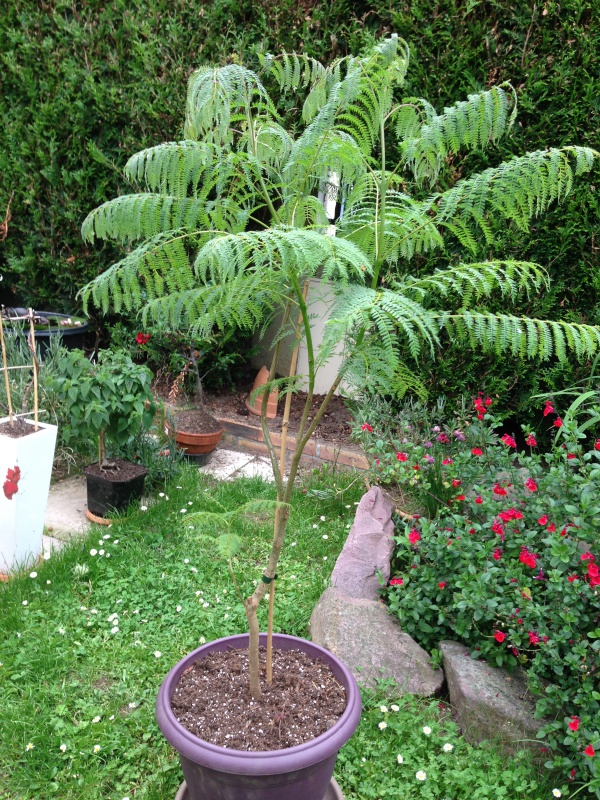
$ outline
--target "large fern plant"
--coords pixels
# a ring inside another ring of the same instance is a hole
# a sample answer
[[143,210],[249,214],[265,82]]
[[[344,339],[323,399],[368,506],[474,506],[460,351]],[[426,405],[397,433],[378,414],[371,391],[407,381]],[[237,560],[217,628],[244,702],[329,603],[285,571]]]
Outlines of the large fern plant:
[[[483,304],[494,291],[511,300],[546,286],[545,269],[530,262],[481,260],[480,251],[492,241],[498,219],[526,231],[532,219],[567,195],[576,177],[590,172],[599,153],[583,147],[551,148],[517,157],[448,186],[447,164],[458,153],[490,147],[512,128],[517,108],[516,94],[508,83],[473,95],[438,114],[425,99],[402,98],[401,91],[409,61],[409,48],[394,35],[362,56],[338,59],[328,67],[295,53],[263,58],[261,76],[237,64],[199,68],[189,79],[184,139],[143,150],[129,159],[125,174],[143,190],[115,198],[91,212],[82,225],[85,240],[114,239],[126,246],[126,256],[84,288],[83,296],[105,310],[140,310],[144,317],[166,320],[175,328],[192,328],[201,334],[231,325],[251,329],[268,324],[275,309],[285,308],[280,340],[288,333],[304,341],[308,354],[307,401],[287,479],[282,478],[264,418],[263,428],[272,463],[278,498],[273,545],[265,572],[266,580],[274,577],[288,519],[290,496],[303,450],[341,380],[382,387],[386,393],[420,387],[409,365],[400,360],[401,345],[415,359],[438,346],[442,332],[496,353],[534,357],[590,357],[600,346],[600,330],[594,327],[487,313]],[[312,276],[332,283],[335,298],[322,347],[315,351],[303,285]],[[343,341],[343,363],[316,415],[309,420],[316,371]],[[268,587],[263,580],[244,602],[250,630],[252,695],[259,697],[257,608]],[[301,120],[294,120],[294,133],[285,127],[261,78],[303,98]],[[317,197],[334,174],[339,182],[344,211],[335,236],[325,235],[329,222]],[[424,276],[411,275],[411,257],[446,248],[454,254],[460,246],[466,254],[464,261],[453,255],[447,268]],[[295,381],[279,381],[279,389],[294,391]],[[275,345],[271,373],[274,381],[279,344]]]

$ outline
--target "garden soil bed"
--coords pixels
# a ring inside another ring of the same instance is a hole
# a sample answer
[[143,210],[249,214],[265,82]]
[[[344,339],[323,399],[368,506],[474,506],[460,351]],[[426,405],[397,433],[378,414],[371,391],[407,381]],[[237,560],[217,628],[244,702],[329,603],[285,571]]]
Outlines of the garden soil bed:
[[[355,449],[356,445],[352,441],[351,435],[352,427],[352,415],[346,405],[343,397],[335,395],[332,399],[326,412],[318,425],[314,434],[315,438],[334,443],[348,449]],[[247,386],[239,387],[227,393],[205,395],[206,404],[210,412],[219,418],[225,418],[258,428],[262,427],[260,417],[250,413],[244,403],[251,393],[252,383]],[[306,393],[301,392],[292,396],[288,434],[293,437],[298,430],[306,398]],[[278,417],[268,421],[269,431],[279,432],[282,428],[285,399],[281,398],[278,405]],[[315,395],[312,400],[309,419],[313,420],[323,399],[323,395]]]
[[171,703],[173,712],[180,723],[193,734],[215,745],[242,751],[270,751],[296,746],[317,737],[333,726],[343,714],[347,703],[345,689],[337,681],[328,665],[297,650],[273,650],[273,681],[269,687],[264,680],[266,649],[260,648],[260,661],[262,697],[257,703],[250,698],[248,672],[248,649],[235,649],[219,652],[212,652],[184,672],[175,690]]

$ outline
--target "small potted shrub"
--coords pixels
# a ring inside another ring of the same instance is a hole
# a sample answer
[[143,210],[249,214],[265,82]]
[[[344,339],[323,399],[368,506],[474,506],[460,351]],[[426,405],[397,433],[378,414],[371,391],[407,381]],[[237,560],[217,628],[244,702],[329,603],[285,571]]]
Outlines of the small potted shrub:
[[82,351],[74,350],[64,354],[59,363],[60,377],[53,379],[51,387],[63,405],[63,414],[66,419],[63,435],[66,443],[82,436],[97,440],[98,459],[84,470],[87,482],[88,518],[101,520],[108,512],[125,510],[130,503],[141,498],[147,469],[143,466],[119,459],[109,459],[107,455],[107,439],[120,446],[142,430],[147,430],[152,423],[156,408],[150,388],[152,373],[147,367],[135,364],[125,351],[104,351],[99,354],[97,363],[91,363]]
[[176,410],[172,412],[172,422],[167,420],[167,430],[172,425],[174,429],[173,435],[178,447],[186,454],[187,458],[201,465],[206,464],[223,435],[223,426],[206,408],[204,404],[204,395],[198,363],[199,352],[192,346],[189,350],[188,360],[184,367],[175,380],[169,394],[169,401],[174,405],[177,401],[181,392],[184,380],[191,366],[195,379],[194,407],[188,409]]

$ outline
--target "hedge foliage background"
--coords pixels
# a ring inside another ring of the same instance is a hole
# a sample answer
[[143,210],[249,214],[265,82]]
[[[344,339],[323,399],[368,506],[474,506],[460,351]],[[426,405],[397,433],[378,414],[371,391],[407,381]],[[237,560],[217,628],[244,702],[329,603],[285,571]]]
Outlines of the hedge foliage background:
[[[411,43],[412,62],[406,94],[427,97],[439,110],[470,93],[508,79],[518,88],[520,108],[518,126],[499,153],[469,156],[468,168],[486,168],[487,160],[553,145],[585,144],[600,148],[600,13],[596,0],[439,0],[373,2],[293,0],[111,0],[11,0],[0,5],[0,223],[13,193],[7,239],[0,243],[0,299],[71,312],[77,309],[76,291],[117,257],[108,247],[91,250],[80,240],[80,224],[89,210],[112,196],[130,191],[121,173],[128,156],[141,148],[181,136],[187,75],[199,64],[236,58],[254,67],[256,49],[300,49],[322,60],[361,49],[371,38],[394,31]],[[499,244],[501,252],[537,261],[549,268],[554,283],[549,294],[523,303],[524,313],[600,324],[600,232],[598,228],[600,184],[597,170],[590,186],[583,182],[564,204],[535,224],[527,237],[509,230]],[[540,369],[468,354],[453,348],[440,360],[422,366],[433,393],[484,387],[518,407],[528,395],[548,385],[564,385],[586,372],[586,365],[571,371],[551,365]]]

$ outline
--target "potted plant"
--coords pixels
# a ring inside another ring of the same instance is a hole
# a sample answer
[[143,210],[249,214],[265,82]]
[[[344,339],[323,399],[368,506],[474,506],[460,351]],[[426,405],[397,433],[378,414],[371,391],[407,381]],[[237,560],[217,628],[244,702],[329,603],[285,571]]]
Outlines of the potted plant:
[[[420,384],[413,370],[401,361],[401,343],[415,360],[423,350],[437,354],[444,332],[470,345],[539,357],[566,357],[567,347],[588,358],[600,346],[600,332],[596,327],[491,314],[482,306],[494,289],[516,298],[518,289],[536,292],[546,281],[544,269],[532,263],[503,260],[452,265],[429,276],[424,266],[415,278],[409,270],[411,256],[443,248],[449,239],[477,254],[478,239],[489,241],[492,218],[511,220],[524,230],[533,216],[564,195],[575,175],[590,173],[598,154],[588,148],[567,147],[526,154],[432,195],[434,187],[449,184],[459,171],[438,180],[454,154],[493,143],[513,126],[517,95],[508,83],[474,95],[438,115],[426,100],[396,100],[408,66],[409,46],[393,35],[362,56],[337,59],[328,68],[309,58],[290,54],[262,61],[283,90],[307,89],[300,123],[286,131],[259,75],[235,63],[220,68],[202,67],[190,76],[184,141],[167,143],[132,156],[126,168],[129,177],[144,184],[141,192],[112,200],[89,213],[82,227],[84,238],[141,239],[140,244],[82,291],[107,312],[111,305],[133,307],[145,292],[144,318],[165,319],[207,335],[226,324],[260,329],[281,312],[267,384],[262,394],[262,427],[277,490],[273,543],[262,577],[243,601],[249,626],[249,691],[244,708],[261,701],[258,605],[273,588],[289,518],[289,504],[303,451],[341,381],[399,395]],[[308,777],[297,791],[285,779],[277,789],[266,783],[266,775],[279,774],[279,750],[252,759],[243,751],[229,769],[228,749],[197,740],[203,756],[189,747],[189,732],[172,717],[175,687],[202,652],[191,653],[169,674],[159,696],[158,719],[169,741],[180,750],[192,800],[294,796],[323,800],[323,782],[311,787]],[[291,368],[289,377],[275,380],[281,340],[289,336],[306,346],[308,367],[306,404],[285,477],[287,403],[298,384]],[[315,350],[303,283],[315,277],[330,282],[334,298],[321,349]],[[334,171],[342,188],[344,215],[333,232],[316,194]],[[315,416],[310,415],[317,371],[341,342],[343,359]],[[280,453],[275,448],[266,421],[268,393],[276,388],[287,395]],[[389,137],[397,137],[397,163],[389,164]],[[266,682],[269,686],[271,626],[267,634]],[[316,737],[316,758],[331,759],[331,753],[318,750],[324,734]],[[230,777],[246,771],[245,789]],[[220,770],[220,789],[210,782]],[[291,746],[290,756],[305,752]],[[229,535],[223,548],[234,546]]]
[[[39,422],[38,395],[38,366],[33,337],[33,313],[30,309],[27,317],[30,323],[30,336],[29,340],[32,357],[32,365],[8,365],[3,323],[0,316],[0,334],[3,380],[9,416],[0,419],[0,576],[5,577],[16,568],[41,556],[44,521],[50,482],[58,426]],[[14,414],[9,373],[13,369],[31,369],[33,373],[34,406],[33,419]]]
[[183,451],[188,459],[200,465],[205,465],[209,460],[212,453],[223,436],[223,426],[206,408],[204,402],[204,395],[198,362],[201,353],[191,345],[188,352],[188,359],[184,367],[174,381],[169,394],[169,402],[175,406],[181,393],[184,380],[191,366],[195,379],[195,390],[192,408],[186,408],[173,411],[166,423],[167,431],[173,430],[173,435],[179,449]]
[[147,367],[135,364],[125,351],[100,351],[97,363],[92,363],[81,350],[66,351],[58,363],[58,376],[49,383],[62,405],[62,412],[65,418],[63,433],[66,443],[81,437],[97,440],[98,460],[84,469],[87,486],[87,517],[95,521],[102,521],[108,512],[125,510],[132,501],[141,499],[147,470],[144,466],[119,459],[109,459],[107,455],[107,439],[117,445],[123,444],[140,431],[148,429],[153,421],[156,408],[150,388],[152,373]]

